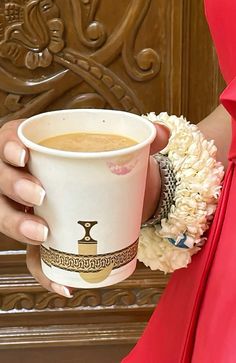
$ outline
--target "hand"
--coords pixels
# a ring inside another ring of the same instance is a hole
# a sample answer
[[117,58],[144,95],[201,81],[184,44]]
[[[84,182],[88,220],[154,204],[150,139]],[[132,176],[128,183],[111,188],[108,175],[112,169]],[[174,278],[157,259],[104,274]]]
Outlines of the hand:
[[[161,180],[156,160],[150,155],[149,167],[148,168],[146,186],[144,201],[143,213],[142,218],[142,222],[144,222],[151,218],[156,211],[160,196],[161,188]],[[155,124],[156,130],[157,132],[156,137],[151,146],[150,151],[151,155],[156,153],[163,149],[167,145],[170,134],[169,129],[163,125]]]
[[[0,232],[14,239],[27,244],[27,266],[32,275],[42,286],[48,290],[67,297],[72,297],[70,289],[66,287],[51,281],[43,274],[40,261],[40,244],[46,240],[48,232],[48,228],[46,222],[37,216],[33,214],[33,207],[36,205],[41,205],[45,196],[45,192],[40,182],[28,172],[26,166],[29,155],[27,148],[22,144],[17,135],[17,129],[22,120],[17,120],[6,123],[0,130],[0,225]],[[28,213],[25,213],[27,209]]]

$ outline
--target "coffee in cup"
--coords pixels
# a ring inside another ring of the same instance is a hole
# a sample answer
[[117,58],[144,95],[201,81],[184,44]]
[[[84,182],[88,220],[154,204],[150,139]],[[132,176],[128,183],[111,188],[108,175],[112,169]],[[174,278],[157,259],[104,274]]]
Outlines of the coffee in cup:
[[73,133],[71,134],[64,134],[53,137],[48,138],[39,142],[39,146],[40,145],[50,148],[67,151],[82,152],[94,152],[109,151],[121,149],[129,147],[133,145],[137,144],[137,142],[127,137],[120,135],[113,134],[91,133]]

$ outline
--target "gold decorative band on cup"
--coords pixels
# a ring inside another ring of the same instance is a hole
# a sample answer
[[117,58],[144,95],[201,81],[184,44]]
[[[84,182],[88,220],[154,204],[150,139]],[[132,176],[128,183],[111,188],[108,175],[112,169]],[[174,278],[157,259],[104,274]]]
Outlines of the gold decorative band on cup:
[[129,263],[135,258],[137,254],[138,244],[138,240],[126,248],[121,250],[110,253],[94,255],[80,255],[63,252],[52,248],[48,249],[41,245],[41,258],[43,262],[49,266],[54,266],[61,269],[73,272],[84,273],[96,273],[103,270],[109,266],[113,265],[112,269],[116,269],[121,267]]

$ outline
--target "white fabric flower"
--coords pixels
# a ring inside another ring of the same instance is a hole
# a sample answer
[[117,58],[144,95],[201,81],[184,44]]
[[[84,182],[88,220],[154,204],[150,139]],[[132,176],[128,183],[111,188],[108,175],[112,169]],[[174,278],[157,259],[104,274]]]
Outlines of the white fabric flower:
[[[216,161],[215,157],[217,149],[213,141],[207,141],[196,125],[191,124],[182,117],[170,116],[166,113],[162,113],[157,115],[153,112],[145,116],[148,120],[162,124],[166,126],[170,129],[170,136],[168,145],[160,152],[168,157],[172,162],[177,182],[175,193],[174,204],[172,205],[167,218],[161,220],[161,224],[154,227],[146,227],[141,230],[138,254],[138,259],[148,266],[152,269],[158,269],[167,273],[186,266],[191,262],[191,256],[199,250],[205,240],[202,236],[209,227],[209,224],[215,211],[220,193],[222,180],[224,175],[224,169],[222,164]],[[184,237],[184,246],[178,248],[178,243]],[[176,245],[172,244],[169,239],[176,241]]]

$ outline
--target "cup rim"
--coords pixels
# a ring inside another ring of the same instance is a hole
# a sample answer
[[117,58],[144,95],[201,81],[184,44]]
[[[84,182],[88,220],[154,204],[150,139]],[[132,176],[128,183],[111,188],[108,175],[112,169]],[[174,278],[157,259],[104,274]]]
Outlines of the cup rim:
[[[37,151],[44,154],[51,155],[59,157],[72,158],[83,158],[87,159],[94,158],[103,158],[120,156],[137,151],[152,143],[156,136],[156,129],[152,122],[146,119],[139,115],[131,113],[125,111],[108,109],[67,109],[63,110],[50,111],[38,114],[30,117],[23,121],[18,128],[17,132],[18,136],[24,145],[31,150]],[[150,130],[150,135],[143,141],[135,145],[120,149],[108,151],[90,152],[83,152],[65,151],[56,149],[52,149],[38,144],[34,142],[27,138],[24,134],[24,130],[27,125],[31,123],[40,116],[43,117],[52,114],[57,114],[62,113],[68,111],[71,113],[80,113],[85,112],[92,113],[96,112],[97,113],[110,113],[110,112],[124,115],[125,114],[131,115],[141,119],[143,124],[147,125]]]

